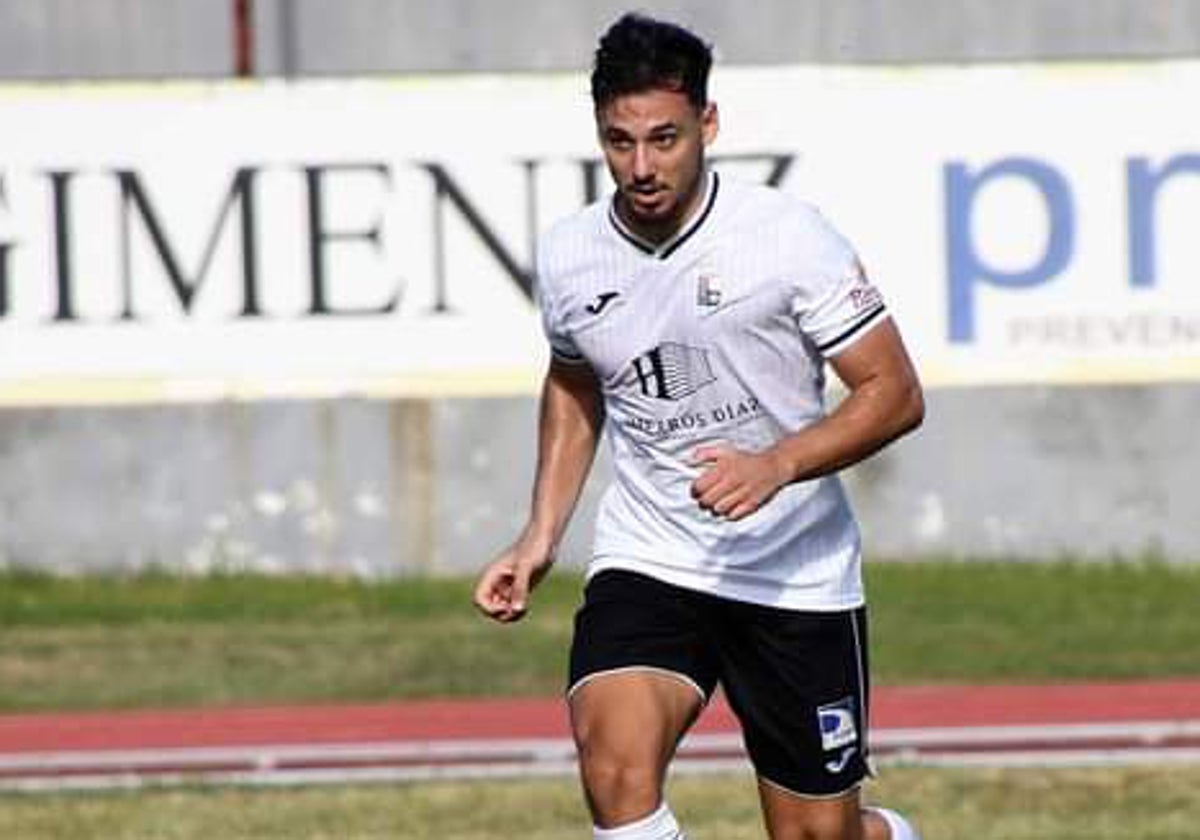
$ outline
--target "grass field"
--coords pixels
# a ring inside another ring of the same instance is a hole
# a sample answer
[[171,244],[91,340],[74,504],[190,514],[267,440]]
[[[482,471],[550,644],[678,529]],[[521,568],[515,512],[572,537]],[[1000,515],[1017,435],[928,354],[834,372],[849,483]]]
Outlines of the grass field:
[[[469,607],[470,580],[406,580],[377,584],[309,578],[139,576],[126,578],[66,579],[16,573],[0,574],[0,710],[90,709],[318,701],[339,702],[456,695],[544,694],[558,691],[580,581],[576,575],[559,571],[538,591],[533,614],[518,626],[502,627],[483,621]],[[1200,571],[1157,564],[969,564],[930,562],[874,565],[869,569],[875,677],[882,684],[1200,677],[1200,623],[1193,618]],[[449,837],[458,840],[543,840],[587,836],[587,817],[573,779],[447,782],[291,789],[167,789],[95,794],[0,795],[0,837],[24,840],[412,840]],[[1198,837],[1200,766],[1034,770],[891,768],[869,790],[870,797],[901,807],[919,820],[927,840],[1183,840]],[[763,837],[751,781],[745,774],[677,778],[670,796],[693,840],[745,840]]]
[[[121,578],[60,578],[11,572],[0,575],[0,711],[194,706],[220,704],[371,701],[436,696],[551,694],[560,689],[572,618],[582,584],[577,575],[560,569],[537,591],[532,614],[518,625],[503,627],[483,620],[470,608],[468,579],[409,579],[378,584],[310,578],[136,576]],[[1157,564],[927,563],[871,565],[867,575],[871,595],[873,671],[878,684],[1156,678],[1200,675],[1200,623],[1194,619],[1200,569]]]
[[[278,790],[215,789],[34,796],[0,796],[0,837],[27,840],[214,840],[429,840],[434,837],[461,840],[554,840],[587,836],[588,820],[573,779],[526,781],[451,782]],[[1200,812],[1195,793],[1200,787],[1200,766],[1174,768],[1022,770],[893,768],[869,788],[868,798],[901,808],[919,821],[926,840],[1195,840]],[[743,774],[676,778],[670,788],[671,803],[692,840],[760,840],[763,836],[751,780]]]

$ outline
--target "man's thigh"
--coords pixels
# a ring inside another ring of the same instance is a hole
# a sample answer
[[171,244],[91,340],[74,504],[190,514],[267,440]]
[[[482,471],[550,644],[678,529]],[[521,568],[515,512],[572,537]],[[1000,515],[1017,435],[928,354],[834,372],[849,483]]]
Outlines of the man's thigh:
[[679,740],[702,710],[716,683],[716,662],[695,595],[641,575],[622,572],[602,572],[588,583],[584,605],[577,614],[568,694],[573,731],[578,749],[583,782],[594,817],[599,825],[622,824],[650,813],[660,802],[662,780]]
[[619,822],[631,820],[650,812],[658,803],[665,774],[679,741],[703,708],[701,699],[690,686],[658,671],[634,670],[605,673],[580,687],[570,698],[571,723],[577,746],[583,783],[593,812]]

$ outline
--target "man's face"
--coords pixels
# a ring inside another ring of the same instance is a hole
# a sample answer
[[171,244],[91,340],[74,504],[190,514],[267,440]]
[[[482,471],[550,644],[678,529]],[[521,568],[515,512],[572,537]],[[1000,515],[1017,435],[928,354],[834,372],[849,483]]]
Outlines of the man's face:
[[618,189],[618,206],[625,221],[652,238],[665,238],[677,229],[699,198],[705,147],[715,138],[718,125],[716,107],[711,103],[698,110],[681,91],[658,88],[617,97],[597,111],[597,125],[601,147]]

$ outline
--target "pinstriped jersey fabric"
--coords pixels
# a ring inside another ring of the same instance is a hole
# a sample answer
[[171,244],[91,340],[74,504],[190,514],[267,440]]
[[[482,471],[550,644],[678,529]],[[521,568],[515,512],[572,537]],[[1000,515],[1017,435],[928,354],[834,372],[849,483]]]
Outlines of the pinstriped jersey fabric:
[[858,606],[863,602],[859,533],[839,480],[832,476],[787,486],[761,510],[740,522],[727,522],[699,509],[689,490],[699,472],[692,454],[701,446],[721,442],[757,452],[824,416],[824,360],[850,346],[888,314],[879,293],[867,280],[852,248],[814,208],[782,192],[709,173],[703,201],[673,239],[654,247],[626,228],[604,200],[553,226],[538,247],[539,302],[553,354],[565,361],[590,364],[599,379],[607,414],[605,435],[614,463],[614,479],[599,508],[590,574],[612,567],[645,573],[674,584],[750,602],[796,609],[829,610]]

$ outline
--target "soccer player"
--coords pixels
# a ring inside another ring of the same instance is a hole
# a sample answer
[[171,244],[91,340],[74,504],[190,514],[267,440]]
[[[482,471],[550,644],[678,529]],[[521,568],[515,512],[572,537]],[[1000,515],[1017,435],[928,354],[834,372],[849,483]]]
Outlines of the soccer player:
[[[896,327],[849,244],[810,206],[782,192],[720,176],[706,166],[706,150],[718,132],[718,112],[707,91],[710,48],[681,26],[626,14],[601,37],[591,79],[599,142],[616,185],[616,194],[555,225],[538,243],[539,300],[552,353],[541,396],[537,471],[529,519],[517,541],[482,571],[473,598],[484,614],[505,623],[525,614],[531,591],[550,568],[603,431],[613,454],[614,481],[600,504],[584,602],[576,618],[567,697],[595,839],[666,840],[684,836],[663,798],[663,780],[676,746],[720,684],[738,717],[756,774],[766,826],[773,840],[912,840],[918,835],[898,813],[861,805],[859,787],[867,773],[865,612],[858,530],[835,472],[865,458],[922,422],[922,391]],[[848,395],[831,411],[822,402],[826,363],[846,385]]]

